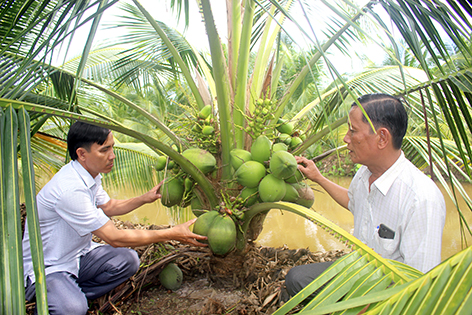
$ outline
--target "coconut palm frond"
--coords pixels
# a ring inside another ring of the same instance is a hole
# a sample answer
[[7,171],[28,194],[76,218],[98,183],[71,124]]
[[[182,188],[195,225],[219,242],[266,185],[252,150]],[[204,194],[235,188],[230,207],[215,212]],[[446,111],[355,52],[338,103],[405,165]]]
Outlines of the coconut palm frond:
[[[119,62],[115,64],[115,68],[127,67],[136,60],[143,60],[149,62],[142,65],[149,69],[153,69],[150,64],[154,64],[154,72],[158,71],[165,71],[170,75],[174,76],[180,72],[176,69],[180,66],[175,63],[172,52],[167,44],[160,36],[156,36],[154,28],[142,12],[136,7],[129,4],[124,4],[120,6],[124,13],[117,24],[113,23],[113,28],[117,25],[130,31],[122,37],[120,44],[130,48],[125,50],[121,55]],[[197,68],[198,61],[193,49],[184,36],[174,29],[159,21],[155,21],[166,35],[167,38],[179,54],[187,68]],[[141,73],[146,75],[146,70]]]
[[[463,170],[462,164],[464,161],[460,158],[458,150],[454,141],[446,140],[441,141],[437,138],[428,140],[424,137],[415,136],[417,137],[406,137],[402,147],[406,155],[412,162],[426,170],[429,170],[433,177],[438,180],[455,205],[459,215],[460,224],[463,228],[463,232],[472,236],[472,232],[465,218],[463,211],[459,206],[458,202],[459,198],[463,200],[468,208],[472,211],[472,201],[463,186],[462,181],[470,182],[469,178]],[[445,150],[448,154],[446,156],[442,155]],[[468,246],[465,238],[464,246]],[[448,180],[452,184],[448,186]],[[467,159],[466,164],[471,162]]]
[[[326,287],[297,314],[317,315],[326,314],[394,314],[469,314],[472,301],[470,293],[472,284],[469,280],[472,275],[471,269],[472,257],[472,246],[453,256],[425,274],[417,273],[412,276],[415,278],[406,283],[400,284],[387,277],[380,269],[375,270],[370,263],[360,263],[363,259],[367,261],[368,257],[360,255],[356,251],[336,262],[308,286],[305,293],[313,292],[313,287],[318,287],[326,283]],[[354,284],[354,288],[344,288],[342,300],[335,300],[341,296],[336,294],[338,290],[329,290],[331,283],[336,282]],[[279,315],[288,313],[288,308],[281,307],[275,314]],[[285,304],[295,304],[295,299],[298,295]],[[349,294],[357,289],[357,293]]]
[[[471,15],[468,11],[469,5],[465,3],[458,3],[453,5],[455,12],[449,9],[445,4],[438,1],[431,2],[422,0],[422,1],[413,2],[401,0],[397,1],[385,0],[380,2],[383,7],[387,12],[407,43],[412,52],[425,70],[430,73],[428,65],[429,59],[444,74],[447,69],[444,65],[450,68],[455,69],[454,65],[450,63],[451,59],[449,48],[444,39],[445,37],[451,40],[460,52],[470,61],[471,53],[465,38],[468,38],[470,33],[470,24],[466,17]],[[423,54],[421,44],[424,44],[427,54]],[[446,37],[439,33],[438,30],[445,31]]]

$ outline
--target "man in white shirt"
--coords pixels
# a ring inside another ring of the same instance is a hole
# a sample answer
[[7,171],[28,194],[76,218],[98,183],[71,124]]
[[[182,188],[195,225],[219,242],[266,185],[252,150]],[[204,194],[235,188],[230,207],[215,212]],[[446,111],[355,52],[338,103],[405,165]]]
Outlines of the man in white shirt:
[[[354,235],[385,258],[392,259],[405,263],[425,273],[441,262],[441,244],[446,212],[444,199],[436,184],[405,158],[401,148],[402,141],[407,129],[407,114],[400,99],[386,94],[367,94],[358,99],[372,123],[370,124],[356,102],[353,103],[349,115],[349,130],[344,138],[352,161],[363,165],[355,175],[348,190],[323,177],[313,162],[303,157],[296,157],[300,170],[311,180],[322,186],[338,204],[351,211],[354,217]],[[285,281],[288,293],[293,296],[329,267],[331,262],[305,265],[292,268],[288,273]]]
[[[114,142],[112,132],[107,129],[76,121],[71,127],[67,140],[69,153],[72,161],[63,167],[44,187],[37,195],[37,204],[43,247],[49,310],[51,314],[86,314],[88,309],[87,299],[95,299],[105,294],[135,274],[139,267],[139,259],[136,251],[124,247],[134,247],[171,240],[176,240],[198,246],[205,246],[198,241],[207,237],[194,234],[189,229],[196,219],[164,230],[120,230],[115,227],[110,217],[128,213],[145,204],[154,202],[161,197],[159,192],[160,184],[141,196],[125,200],[111,199],[101,186],[101,173],[111,172],[115,157],[113,150]],[[23,246],[25,285],[26,300],[32,301],[35,297],[35,282],[29,240],[28,228],[25,227]],[[96,235],[110,245],[102,245],[92,242],[92,234]]]

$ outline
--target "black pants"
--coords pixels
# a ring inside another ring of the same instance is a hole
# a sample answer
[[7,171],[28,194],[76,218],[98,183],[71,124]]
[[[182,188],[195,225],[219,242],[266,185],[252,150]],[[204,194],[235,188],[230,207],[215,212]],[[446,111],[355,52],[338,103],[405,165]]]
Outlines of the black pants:
[[285,282],[287,290],[290,296],[294,296],[295,295],[309,284],[334,263],[334,261],[330,261],[328,262],[316,263],[298,266],[294,267],[290,269],[285,278]]

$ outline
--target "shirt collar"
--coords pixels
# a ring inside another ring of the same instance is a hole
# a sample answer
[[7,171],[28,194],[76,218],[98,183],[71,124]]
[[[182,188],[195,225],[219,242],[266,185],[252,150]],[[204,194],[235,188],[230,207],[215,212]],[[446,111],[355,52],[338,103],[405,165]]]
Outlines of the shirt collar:
[[101,183],[101,174],[98,174],[94,179],[91,175],[78,161],[74,160],[70,162],[72,166],[76,171],[82,179],[88,188],[90,188],[94,186],[95,185],[99,186]]
[[383,195],[386,195],[393,183],[399,175],[400,174],[401,164],[403,164],[406,159],[404,155],[403,150],[400,155],[400,156],[390,168],[386,171],[373,183],[377,188]]

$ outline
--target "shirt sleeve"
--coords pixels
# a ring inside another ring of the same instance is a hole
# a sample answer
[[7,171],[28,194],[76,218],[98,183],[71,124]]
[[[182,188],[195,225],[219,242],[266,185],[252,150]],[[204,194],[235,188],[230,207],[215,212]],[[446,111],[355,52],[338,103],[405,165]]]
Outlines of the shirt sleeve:
[[[67,190],[57,199],[55,210],[81,237],[100,228],[109,221],[109,218],[105,215],[101,209],[97,208],[90,191],[85,188],[83,189]],[[101,199],[105,200],[102,194]],[[106,192],[105,195],[109,198]]]
[[445,203],[441,193],[437,187],[432,188],[426,198],[416,199],[409,212],[409,219],[403,231],[402,240],[400,246],[400,250],[405,263],[423,272],[426,272],[433,268],[441,262],[441,254],[442,234],[445,222]]
[[111,199],[107,193],[103,188],[101,185],[100,185],[96,194],[96,204],[97,206],[105,204]]

